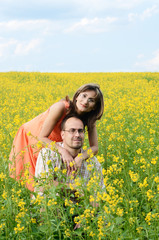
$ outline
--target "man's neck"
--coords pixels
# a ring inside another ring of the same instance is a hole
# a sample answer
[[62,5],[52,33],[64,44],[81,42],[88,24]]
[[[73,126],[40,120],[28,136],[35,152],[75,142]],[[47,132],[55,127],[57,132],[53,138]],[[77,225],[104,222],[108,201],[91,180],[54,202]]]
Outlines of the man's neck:
[[81,151],[81,149],[77,149],[69,148],[67,145],[66,147],[63,143],[63,147],[70,153],[73,158],[75,158]]

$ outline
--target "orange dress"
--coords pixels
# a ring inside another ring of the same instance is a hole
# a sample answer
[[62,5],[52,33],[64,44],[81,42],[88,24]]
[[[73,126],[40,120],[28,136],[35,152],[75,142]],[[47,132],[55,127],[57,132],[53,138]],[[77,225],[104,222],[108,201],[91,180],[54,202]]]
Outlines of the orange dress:
[[[12,163],[9,167],[10,169],[10,176],[13,178],[19,179],[25,176],[26,178],[27,174],[25,170],[27,166],[27,162],[29,165],[28,180],[26,184],[29,190],[33,191],[34,189],[32,185],[33,183],[33,177],[35,174],[35,168],[38,155],[40,149],[37,148],[38,137],[41,130],[44,122],[47,117],[52,106],[47,110],[30,121],[22,125],[19,129],[14,139],[13,144],[9,158]],[[62,140],[60,132],[61,132],[61,123],[63,119],[66,115],[67,110],[69,107],[69,103],[65,101],[65,110],[62,116],[53,129],[48,138],[53,141],[57,142],[61,142]],[[30,131],[32,136],[28,135]]]

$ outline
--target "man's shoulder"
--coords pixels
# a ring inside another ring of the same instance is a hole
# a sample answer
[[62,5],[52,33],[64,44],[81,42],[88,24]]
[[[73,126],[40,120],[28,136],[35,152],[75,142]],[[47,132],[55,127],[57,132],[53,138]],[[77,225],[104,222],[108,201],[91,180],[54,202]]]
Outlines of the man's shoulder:
[[94,157],[90,158],[90,162],[94,164],[97,169],[100,169],[98,168],[102,169],[102,167],[96,156],[92,156]]
[[54,153],[56,152],[53,151],[49,148],[42,148],[39,153],[42,155]]
[[39,153],[39,155],[43,158],[45,158],[47,155],[47,158],[52,157],[56,157],[57,155],[58,154],[54,151],[53,151],[49,148],[42,148]]

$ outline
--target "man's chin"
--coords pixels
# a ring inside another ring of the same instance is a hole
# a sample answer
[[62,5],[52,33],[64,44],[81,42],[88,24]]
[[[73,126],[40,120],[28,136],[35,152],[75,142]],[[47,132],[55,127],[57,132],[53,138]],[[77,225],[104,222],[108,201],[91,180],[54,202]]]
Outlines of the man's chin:
[[72,146],[72,148],[77,149],[81,149],[82,145],[80,144],[81,145],[76,145]]

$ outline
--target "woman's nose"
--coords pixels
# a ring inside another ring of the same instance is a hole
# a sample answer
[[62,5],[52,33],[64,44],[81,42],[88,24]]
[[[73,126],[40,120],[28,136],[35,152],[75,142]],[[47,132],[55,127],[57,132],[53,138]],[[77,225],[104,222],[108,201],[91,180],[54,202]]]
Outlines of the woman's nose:
[[87,104],[88,103],[88,99],[84,99],[84,103]]

